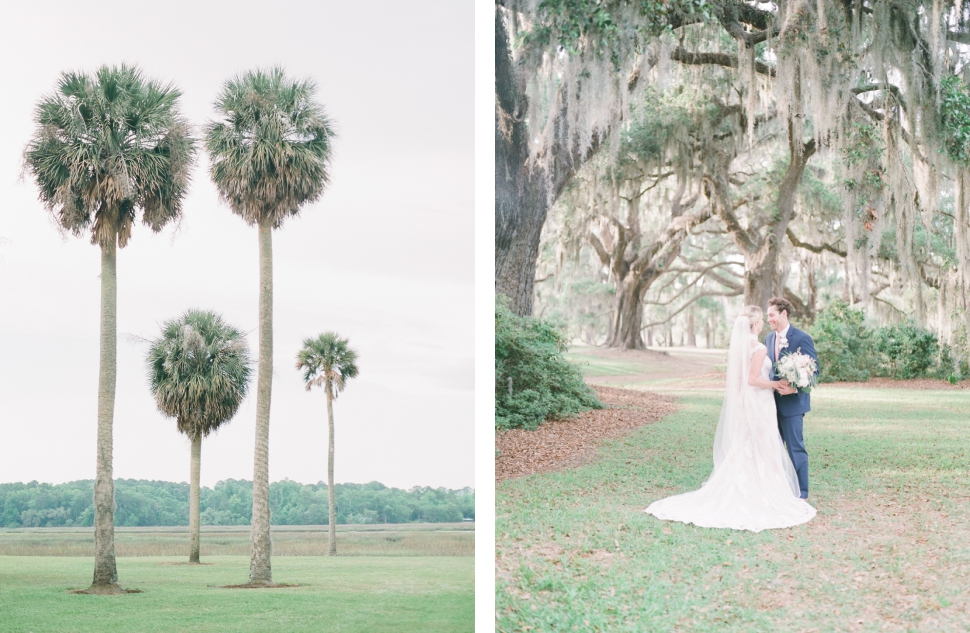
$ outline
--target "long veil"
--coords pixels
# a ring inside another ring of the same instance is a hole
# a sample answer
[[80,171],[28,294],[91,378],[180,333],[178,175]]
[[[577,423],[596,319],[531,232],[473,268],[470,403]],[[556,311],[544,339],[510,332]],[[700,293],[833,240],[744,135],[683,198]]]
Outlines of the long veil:
[[749,318],[741,315],[735,321],[730,340],[726,371],[726,385],[723,403],[716,429],[713,449],[714,471],[720,466],[731,449],[736,443],[739,433],[739,426],[742,420],[746,381],[750,365],[750,350],[752,337]]
[[[754,438],[745,438],[741,428],[746,414],[753,414],[757,407],[746,408],[745,400],[754,396],[753,388],[747,384],[752,353],[752,342],[757,338],[751,334],[749,318],[742,315],[736,319],[732,330],[727,361],[725,394],[715,434],[713,450],[714,468],[711,479],[730,452],[738,448],[739,442],[752,441]],[[799,486],[795,470],[779,434],[775,431],[781,459],[789,486],[795,496],[799,496]]]

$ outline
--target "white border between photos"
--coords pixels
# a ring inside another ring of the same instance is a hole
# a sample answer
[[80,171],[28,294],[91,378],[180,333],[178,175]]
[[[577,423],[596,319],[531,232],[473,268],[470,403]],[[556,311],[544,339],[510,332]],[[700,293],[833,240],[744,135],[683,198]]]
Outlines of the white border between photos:
[[494,380],[494,82],[494,0],[475,0],[475,298],[475,480],[476,502],[475,542],[475,630],[479,633],[495,630],[495,541]]

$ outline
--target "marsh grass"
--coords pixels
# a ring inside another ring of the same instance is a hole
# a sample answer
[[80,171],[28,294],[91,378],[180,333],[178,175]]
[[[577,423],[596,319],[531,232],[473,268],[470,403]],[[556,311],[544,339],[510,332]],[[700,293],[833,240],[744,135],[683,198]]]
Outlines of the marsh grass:
[[507,481],[497,485],[497,630],[502,631],[970,631],[970,448],[970,394],[964,392],[822,387],[813,392],[813,411],[806,416],[805,437],[810,456],[811,500],[820,513],[809,525],[757,533],[709,529],[659,520],[641,511],[651,502],[665,496],[698,488],[710,473],[713,433],[721,401],[720,391],[681,391],[681,411],[602,447],[599,460],[574,470]]
[[[337,533],[338,554],[342,556],[474,556],[474,530],[472,525],[464,524],[339,525]],[[0,556],[94,556],[92,528],[23,528],[0,531]],[[188,527],[127,528],[120,527],[115,530],[116,553],[119,557],[142,556],[189,556]],[[274,526],[272,530],[274,556],[324,556],[328,552],[327,530],[325,526]],[[214,556],[249,556],[251,547],[249,526],[203,526],[201,536],[201,557]]]

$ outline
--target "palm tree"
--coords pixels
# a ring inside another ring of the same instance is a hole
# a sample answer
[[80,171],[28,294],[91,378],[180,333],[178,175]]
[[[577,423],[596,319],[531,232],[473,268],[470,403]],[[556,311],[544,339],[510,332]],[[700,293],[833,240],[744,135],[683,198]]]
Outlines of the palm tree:
[[221,119],[206,125],[206,146],[211,159],[210,175],[224,201],[249,224],[259,227],[259,337],[253,489],[252,544],[249,586],[272,586],[268,460],[268,442],[273,360],[272,295],[272,230],[280,227],[285,219],[298,213],[301,207],[318,199],[329,181],[331,146],[334,132],[322,106],[313,101],[315,86],[311,81],[289,81],[280,67],[266,71],[255,70],[233,78],[226,83],[215,104]]
[[315,338],[304,339],[303,347],[297,356],[297,369],[303,369],[306,388],[309,391],[313,385],[324,385],[326,393],[329,430],[328,472],[329,530],[329,555],[336,555],[336,545],[335,528],[336,520],[334,486],[334,434],[333,401],[344,388],[347,380],[356,377],[358,373],[356,351],[350,348],[347,339],[340,338],[336,333],[328,332]]
[[249,350],[240,331],[224,322],[220,315],[209,311],[189,310],[179,318],[164,322],[160,336],[152,341],[147,357],[151,390],[161,413],[177,418],[177,429],[191,439],[189,524],[190,540],[189,563],[199,563],[200,508],[199,504],[201,449],[202,439],[234,416],[247,392],[251,371]]
[[181,214],[181,201],[189,181],[189,171],[195,152],[189,127],[178,108],[179,89],[145,78],[135,66],[101,67],[93,74],[63,73],[54,92],[42,98],[35,109],[36,132],[24,151],[25,169],[35,178],[41,201],[62,228],[77,236],[90,234],[91,241],[101,249],[100,362],[98,396],[97,470],[95,484],[95,569],[91,593],[120,592],[115,561],[114,536],[114,489],[112,471],[112,432],[116,377],[116,301],[116,249],[127,245],[140,208],[142,221],[155,233]]

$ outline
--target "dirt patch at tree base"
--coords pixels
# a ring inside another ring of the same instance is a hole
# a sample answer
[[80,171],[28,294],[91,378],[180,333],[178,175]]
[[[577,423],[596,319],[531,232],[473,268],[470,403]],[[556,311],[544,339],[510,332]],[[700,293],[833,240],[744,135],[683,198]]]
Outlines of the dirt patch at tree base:
[[575,418],[549,421],[532,431],[517,429],[497,432],[496,447],[499,452],[496,458],[496,482],[531,474],[551,472],[580,465],[593,456],[603,440],[619,437],[637,428],[657,421],[676,410],[673,397],[646,392],[594,385],[594,389],[606,408],[584,412]]
[[118,595],[144,593],[144,590],[132,589],[124,589],[118,586],[111,586],[107,587],[90,587],[86,589],[80,589],[68,590],[68,593],[72,594],[89,595]]

